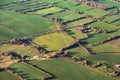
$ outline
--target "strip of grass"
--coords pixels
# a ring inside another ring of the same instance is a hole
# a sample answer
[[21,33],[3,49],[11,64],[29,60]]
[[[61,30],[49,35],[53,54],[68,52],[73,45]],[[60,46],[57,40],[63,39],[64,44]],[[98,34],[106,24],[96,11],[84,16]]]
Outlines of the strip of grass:
[[0,80],[20,80],[20,79],[14,76],[13,75],[8,73],[9,72],[3,71],[1,72],[0,73]]
[[7,68],[11,70],[15,73],[17,73],[24,78],[28,80],[41,80],[49,77],[49,76],[41,71],[39,71],[26,64],[20,63],[16,63],[14,64],[13,64]]
[[87,37],[87,35],[78,30],[74,28],[71,29],[66,30],[66,32],[71,36],[76,39],[82,39]]
[[51,22],[49,20],[42,17],[40,17],[29,15],[18,14],[18,13],[7,11],[0,11],[0,24],[4,25],[5,28],[4,29],[1,25],[0,34],[1,32],[0,36],[2,36],[4,37],[0,39],[0,41],[7,40],[14,38],[16,38],[26,36],[37,34],[38,34],[51,30],[55,30],[57,27]]
[[84,24],[92,21],[93,20],[89,18],[85,18],[83,19],[82,19],[68,23],[67,24],[68,26],[72,26],[83,25]]
[[108,12],[102,10],[96,9],[92,9],[88,11],[83,12],[85,13],[83,14],[89,15],[95,18],[99,18],[107,14]]
[[55,77],[55,79],[60,80],[89,80],[87,79],[92,80],[96,80],[96,76],[97,78],[97,80],[114,80],[114,79],[104,74],[98,70],[96,68],[95,70],[91,68],[87,67],[83,67],[79,65],[63,59],[53,59],[51,60],[47,60],[37,61],[33,61],[29,62],[30,64],[35,65],[40,68],[44,69],[44,70],[49,72],[53,74]]
[[50,8],[39,10],[35,13],[37,14],[44,15],[51,13],[53,13],[61,11],[63,9],[56,7],[52,7]]
[[86,44],[97,44],[107,40],[111,38],[112,37],[119,36],[120,34],[120,30],[117,30],[117,31],[110,33],[105,34],[103,33],[95,34],[92,36],[86,39],[80,41],[83,43]]
[[64,1],[60,3],[56,4],[59,6],[63,8],[68,8],[68,9],[72,7],[77,4],[76,2],[69,0],[65,0],[67,1]]
[[74,40],[69,36],[63,33],[50,33],[52,34],[42,35],[44,36],[37,37],[34,39],[33,40],[34,44],[35,42],[36,44],[41,46],[49,50],[53,51],[60,50],[62,48],[66,47],[67,45],[68,44]]
[[70,21],[76,19],[83,17],[83,15],[75,14],[71,14],[63,17],[60,17],[59,19],[64,22]]
[[57,3],[62,1],[64,0],[40,0],[43,2],[50,3],[54,4],[52,3]]
[[101,3],[106,4],[111,6],[120,8],[120,4],[112,0],[95,0]]
[[28,46],[30,47],[26,46],[18,45],[7,44],[3,44],[5,45],[0,45],[0,52],[16,52],[18,54],[22,55],[26,55],[30,56],[41,55],[38,53],[40,52],[34,49],[31,48],[33,47]]
[[120,19],[120,15],[114,15],[109,17],[103,20],[106,22],[111,23],[111,22],[116,20],[119,19]]
[[96,61],[101,62],[114,63],[115,64],[116,63],[120,63],[120,54],[112,53],[109,53],[105,54],[98,54],[89,56],[85,56],[84,58],[90,61]]
[[95,46],[91,46],[90,48],[93,52],[98,53],[111,53],[112,51],[112,53],[116,52],[120,52],[120,50],[117,48],[109,44],[100,44],[102,45]]
[[83,4],[76,6],[70,8],[70,10],[74,11],[78,13],[80,12],[84,12],[93,8],[86,5],[81,5]]
[[67,55],[69,57],[76,58],[80,58],[84,56],[89,56],[91,54],[89,53],[85,50],[86,49],[81,46],[80,47],[69,49]]
[[117,27],[110,24],[108,24],[104,22],[96,22],[89,25],[90,26],[94,28],[99,29],[100,29],[104,31],[112,31],[117,30]]
[[112,23],[114,25],[120,26],[120,20],[117,21]]

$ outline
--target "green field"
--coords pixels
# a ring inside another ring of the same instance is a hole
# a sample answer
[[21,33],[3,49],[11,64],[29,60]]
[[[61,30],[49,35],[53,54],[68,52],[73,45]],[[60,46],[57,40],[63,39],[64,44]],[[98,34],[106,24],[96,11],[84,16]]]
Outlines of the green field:
[[92,28],[99,29],[105,31],[113,31],[118,29],[117,26],[116,26],[109,24],[108,24],[104,22],[96,22],[91,24],[88,26],[94,27]]
[[68,0],[64,1],[60,3],[59,3],[56,5],[62,8],[67,8],[68,9],[74,6],[75,5],[77,5],[77,3],[71,0]]
[[83,14],[89,15],[95,18],[99,18],[109,13],[106,11],[101,10],[97,9],[92,9],[88,11],[83,12],[85,13]]
[[46,16],[49,18],[58,18],[70,15],[70,14],[74,14],[69,11],[61,11],[63,12],[58,12],[51,15]]
[[87,44],[98,44],[111,38],[115,36],[119,36],[120,35],[119,32],[120,34],[120,30],[110,33],[106,34],[103,33],[95,34],[88,38],[81,41],[82,43]]
[[84,12],[88,10],[92,9],[92,7],[88,7],[90,6],[79,4],[81,5],[75,6],[70,8],[70,10],[74,11],[78,13],[80,12]]
[[64,0],[40,0],[43,2],[50,3],[54,4],[52,3],[57,3],[62,1]]
[[95,0],[101,3],[106,4],[111,6],[120,8],[120,4],[112,0]]
[[68,23],[67,22],[67,26],[74,26],[81,25],[91,22],[93,20],[90,18],[84,18],[82,19]]
[[80,47],[69,49],[68,52],[67,56],[70,57],[75,58],[79,58],[85,56],[89,56],[91,54],[87,52],[86,49],[81,46]]
[[87,34],[85,34],[78,30],[77,31],[77,27],[76,29],[74,28],[66,30],[67,33],[75,39],[82,39],[87,37]]
[[83,14],[80,14],[74,13],[70,11],[69,11],[65,10],[67,11],[58,12],[51,15],[46,16],[51,19],[54,18],[58,20],[59,22],[66,23],[70,21],[73,21],[77,19],[85,17]]
[[83,17],[83,15],[75,14],[71,14],[63,17],[58,18],[62,21],[65,22],[77,19]]
[[[116,2],[113,0],[93,0],[93,3],[89,3],[90,0],[0,0],[0,80],[58,80],[120,80],[120,71],[116,65],[120,64],[120,17],[119,13],[120,3]],[[106,7],[110,7],[110,9],[102,9],[102,5],[106,4]],[[101,4],[95,5],[95,2],[99,2],[103,4]]]
[[120,26],[120,20],[117,21],[112,23],[114,25]]
[[0,80],[20,80],[20,79],[9,73],[5,71],[1,71],[3,72],[0,72]]
[[40,55],[38,50],[33,49],[31,45],[31,47],[29,46],[16,45],[8,44],[3,44],[5,45],[0,45],[0,52],[10,52],[8,51],[12,52],[16,52],[18,54],[22,55],[26,55],[31,56]]
[[45,73],[41,71],[39,71],[36,69],[35,69],[32,67],[26,64],[20,63],[16,63],[8,67],[9,70],[11,70],[15,73],[16,73],[24,78],[28,80],[41,80],[49,77],[50,76]]
[[56,78],[52,80],[88,80],[86,79],[92,80],[96,80],[96,76],[97,78],[97,80],[114,80],[114,79],[104,74],[100,71],[96,69],[88,68],[90,67],[85,67],[81,66],[69,61],[62,59],[54,59],[50,60],[46,60],[38,61],[33,61],[29,62],[30,64],[35,65],[40,68],[44,69],[44,70],[49,72],[53,74],[55,77]]
[[120,50],[112,45],[108,44],[100,44],[102,45],[94,46],[90,46],[89,48],[95,53],[113,53],[120,52]]
[[34,43],[47,49],[51,51],[56,51],[57,49],[57,51],[61,49],[62,48],[66,47],[67,45],[68,44],[72,42],[73,40],[71,37],[63,33],[53,33],[49,34],[37,37],[34,39],[33,40]]
[[120,54],[108,53],[104,54],[98,54],[89,56],[85,56],[84,58],[90,61],[96,61],[100,62],[113,63],[120,63],[120,57],[119,59],[120,55]]
[[56,7],[52,7],[50,8],[39,10],[35,13],[37,14],[44,15],[57,12],[61,11],[63,9]]
[[108,17],[104,19],[104,21],[110,23],[118,19],[120,19],[120,15],[115,15]]
[[38,34],[51,30],[55,30],[57,27],[47,19],[43,18],[44,17],[39,17],[30,15],[26,15],[20,14],[14,12],[6,11],[0,11],[0,25],[1,23],[0,28],[0,34],[1,32],[0,36],[3,38],[0,38],[0,41],[7,40],[14,38],[26,36],[37,34]]

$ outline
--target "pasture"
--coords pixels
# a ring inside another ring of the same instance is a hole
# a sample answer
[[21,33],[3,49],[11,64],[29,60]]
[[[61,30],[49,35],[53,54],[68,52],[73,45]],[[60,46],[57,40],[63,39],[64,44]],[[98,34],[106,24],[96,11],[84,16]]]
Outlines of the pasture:
[[117,26],[116,26],[109,24],[108,24],[104,22],[96,22],[89,25],[90,26],[96,29],[99,29],[103,31],[109,31],[107,32],[113,31],[118,29]]
[[10,52],[8,51],[12,52],[16,52],[18,54],[22,55],[26,55],[31,56],[40,55],[39,51],[38,50],[33,48],[32,46],[27,46],[19,45],[7,44],[3,44],[5,45],[0,45],[0,52]]
[[69,26],[74,26],[81,25],[91,22],[93,20],[90,18],[82,18],[84,19],[75,20],[77,21],[70,22],[65,25]]
[[55,4],[58,6],[62,8],[66,8],[69,9],[74,6],[78,4],[78,3],[75,2],[71,0],[67,0],[65,1],[60,2],[62,3]]
[[86,11],[92,9],[92,7],[88,7],[90,6],[79,4],[81,5],[75,6],[70,8],[70,10],[74,11],[78,13],[81,13]]
[[109,53],[119,53],[120,51],[120,49],[112,45],[108,44],[101,44],[97,46],[90,46],[89,48],[95,53],[102,53],[100,54]]
[[45,15],[52,13],[58,12],[62,10],[61,8],[56,7],[52,7],[50,8],[39,10],[37,11],[36,14]]
[[20,79],[13,75],[5,71],[1,71],[3,72],[0,72],[0,80],[20,80]]
[[53,51],[57,51],[61,49],[61,48],[65,48],[67,45],[73,41],[73,38],[72,38],[66,34],[59,32],[61,33],[53,33],[41,36],[34,38],[32,41],[36,44],[47,49],[48,50]]
[[84,58],[90,61],[104,62],[112,64],[113,63],[120,63],[120,57],[119,59],[120,55],[120,54],[108,53],[106,54],[98,54],[89,56],[85,56]]
[[110,23],[116,20],[120,19],[120,15],[113,15],[104,19],[105,22]]
[[23,78],[29,80],[41,80],[49,77],[50,76],[45,73],[32,67],[27,64],[21,63],[17,63],[13,64],[7,68],[12,71],[14,72],[12,73],[16,73]]
[[17,38],[31,35],[39,34],[50,30],[54,30],[58,28],[51,22],[47,19],[42,17],[33,16],[31,15],[27,15],[19,14],[14,12],[8,11],[0,11],[0,25],[1,23],[0,28],[0,34],[1,32],[0,36],[4,38],[0,38],[0,41],[8,40],[13,38]]
[[[54,79],[59,80],[75,80],[73,79],[78,80],[85,80],[87,79],[92,80],[96,80],[95,76],[96,78],[97,76],[97,80],[113,80],[115,79],[108,77],[110,76],[107,76],[100,71],[96,69],[93,69],[88,67],[84,67],[80,65],[76,64],[73,62],[68,61],[63,59],[53,59],[49,60],[45,60],[37,61],[33,61],[29,62],[29,63],[38,67],[39,68],[45,69],[44,70],[49,72],[55,76]],[[53,67],[54,64],[54,69]]]
[[67,29],[66,32],[75,39],[82,39],[87,37],[87,34],[83,33],[79,30],[76,29],[78,28],[73,28],[71,29]]
[[106,33],[103,33],[95,34],[90,37],[86,39],[80,41],[84,44],[93,44],[91,45],[95,44],[98,44],[110,39],[116,36],[119,36],[120,34],[119,35],[120,31],[120,30],[117,30],[117,31],[105,34]]
[[74,58],[78,58],[78,59],[83,57],[84,56],[89,56],[90,54],[90,52],[89,54],[83,46],[79,46],[81,47],[78,47],[67,50],[68,51],[67,56],[70,57]]
[[112,23],[111,24],[115,25],[120,26],[120,20],[119,20],[117,21],[116,21]]
[[106,11],[101,10],[97,9],[90,9],[92,10],[85,11],[84,14],[92,16],[94,18],[99,18],[109,13]]
[[115,7],[120,8],[120,4],[112,0],[95,0],[101,3],[109,5]]
[[[18,57],[19,62],[14,63],[6,68],[5,67],[5,71],[1,71],[0,72],[0,80],[21,80],[17,77],[20,76],[26,80],[48,80],[47,78],[51,78],[49,80],[106,80],[119,80],[120,77],[112,77],[107,75],[103,70],[101,66],[96,68],[91,67],[91,64],[88,63],[100,63],[105,62],[105,64],[109,64],[112,68],[114,64],[120,63],[120,39],[117,37],[120,36],[120,28],[119,30],[120,22],[120,15],[114,11],[120,8],[120,4],[111,0],[94,0],[111,6],[115,8],[106,10],[98,9],[99,5],[85,4],[84,1],[82,3],[78,3],[73,0],[25,0],[27,1],[19,0],[0,0],[0,55],[0,63],[4,62],[13,61],[12,58],[16,55],[4,56],[8,52],[14,52],[19,55],[23,56],[27,56],[27,61],[22,58],[20,60]],[[15,44],[13,43],[1,44],[4,41],[10,41],[14,39],[23,38],[21,37],[29,38],[30,36],[30,40],[26,43],[30,44]],[[60,54],[55,54],[54,58],[44,58],[47,57],[51,57],[50,52],[57,53],[61,51],[62,50],[64,51]],[[82,59],[87,61],[84,66],[82,62],[76,59]],[[33,59],[40,59],[38,60],[29,60],[28,58]],[[13,73],[6,72],[8,70],[12,71]],[[15,76],[16,73],[19,76]],[[78,43],[75,44],[76,40]],[[65,48],[70,47],[71,48]],[[1,65],[0,69],[1,70]]]
[[52,4],[62,2],[64,0],[41,0],[42,2],[51,3]]

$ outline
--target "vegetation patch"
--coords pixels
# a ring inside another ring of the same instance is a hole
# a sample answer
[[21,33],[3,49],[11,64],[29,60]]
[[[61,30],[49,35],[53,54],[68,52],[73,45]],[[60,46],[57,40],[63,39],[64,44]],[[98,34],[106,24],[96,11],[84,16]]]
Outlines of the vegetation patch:
[[13,73],[17,73],[19,75],[23,78],[27,79],[28,80],[35,79],[33,80],[37,79],[40,79],[41,80],[49,77],[50,76],[45,73],[30,66],[26,64],[20,63],[16,63],[8,67],[8,69],[13,71]]
[[110,24],[108,24],[104,22],[96,22],[89,25],[89,26],[93,27],[93,28],[102,30],[103,31],[109,31],[107,32],[113,31],[119,29],[115,26]]
[[50,8],[39,10],[35,13],[37,14],[44,15],[57,12],[61,11],[63,9],[56,7],[52,7]]
[[57,49],[57,51],[61,49],[61,48],[65,48],[68,44],[72,42],[73,40],[71,37],[66,34],[62,33],[53,33],[49,34],[37,37],[34,39],[33,40],[34,43],[47,49],[51,51],[56,51]]
[[[102,72],[96,69],[95,70],[91,68],[87,67],[84,67],[69,61],[62,59],[53,59],[49,60],[45,60],[37,61],[33,61],[29,62],[29,63],[38,67],[39,68],[45,69],[44,70],[49,72],[53,74],[55,77],[54,77],[55,79],[66,80],[75,80],[73,79],[77,80],[81,79],[79,80],[85,80],[87,79],[92,80],[96,80],[96,79],[95,77],[99,78],[97,80],[102,80],[100,79],[105,80],[114,80],[114,79],[109,77],[109,76],[104,75],[106,74],[102,74]],[[53,67],[54,64],[54,69]]]

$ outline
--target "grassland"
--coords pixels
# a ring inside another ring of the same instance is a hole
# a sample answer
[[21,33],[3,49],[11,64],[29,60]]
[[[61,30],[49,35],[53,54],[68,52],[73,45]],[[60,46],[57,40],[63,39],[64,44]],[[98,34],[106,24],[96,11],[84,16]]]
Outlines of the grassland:
[[[22,59],[23,63],[19,58],[20,61],[11,65],[7,68],[4,69],[13,71],[12,75],[6,71],[0,71],[0,80],[20,80],[13,75],[16,74],[27,80],[47,80],[44,78],[50,78],[52,74],[52,79],[48,80],[97,80],[119,80],[120,78],[119,76],[114,78],[109,76],[102,70],[103,66],[95,68],[91,68],[92,65],[88,63],[100,63],[105,62],[106,64],[110,64],[110,68],[115,66],[112,64],[120,64],[120,41],[119,39],[108,41],[112,39],[117,36],[120,36],[120,31],[119,27],[120,23],[120,16],[116,14],[112,15],[113,16],[107,15],[109,11],[113,11],[112,9],[108,10],[103,10],[92,7],[86,5],[80,4],[72,0],[30,0],[26,1],[10,0],[1,0],[0,3],[0,54],[0,63],[5,62],[14,61],[15,59],[11,60],[11,56],[15,55],[5,56],[3,52],[14,52],[23,56],[28,56],[27,61]],[[20,45],[16,44],[1,44],[1,41],[6,41],[15,38],[34,36],[37,35],[30,40],[31,44],[25,44]],[[59,52],[62,48],[66,48],[65,53],[58,54],[55,59],[47,59],[44,57],[51,57],[53,53],[49,54],[42,54],[47,51],[54,52]],[[120,7],[118,4],[111,0],[95,0],[97,1],[118,8],[114,8],[115,10]],[[67,47],[77,40],[81,41],[80,42],[79,46],[74,45],[68,49]],[[83,66],[81,61],[75,61],[78,59],[85,59],[88,65]],[[32,60],[28,61],[28,58],[32,59],[37,57],[41,60]],[[56,31],[60,27],[64,31]],[[84,26],[79,26],[79,25],[87,24]],[[107,40],[108,42],[102,43]],[[97,54],[91,54],[95,52]],[[29,64],[25,64],[28,62]],[[0,66],[1,69],[1,63]],[[92,22],[95,21],[97,22]]]
[[110,23],[118,19],[120,19],[120,15],[114,15],[112,16],[111,16],[107,18],[104,19],[104,21]]
[[99,18],[107,14],[108,14],[108,12],[97,9],[90,9],[92,10],[85,11],[84,14],[89,15],[95,18]]
[[43,9],[36,12],[36,14],[44,15],[57,12],[61,11],[63,9],[56,7],[50,7],[52,8]]
[[42,2],[51,3],[53,4],[54,3],[62,2],[64,0],[41,0]]
[[88,10],[92,9],[92,7],[88,7],[90,6],[79,4],[81,5],[75,6],[70,8],[70,10],[74,11],[78,13],[80,12],[84,12]]
[[68,9],[74,6],[75,5],[77,5],[77,3],[73,1],[69,0],[65,0],[67,1],[64,1],[60,3],[59,3],[56,5],[62,8],[67,8]]
[[106,4],[111,6],[120,8],[119,2],[118,4],[117,2],[110,0],[95,0],[101,3]]
[[84,58],[90,61],[96,61],[101,62],[112,63],[116,64],[114,63],[119,63],[120,61],[120,57],[119,59],[120,55],[120,54],[108,53],[106,54],[98,54],[89,56],[85,56]]
[[51,15],[49,15],[46,17],[53,18],[58,18],[66,16],[72,14],[70,11],[61,11],[63,12],[58,12]]
[[66,47],[67,45],[68,44],[72,42],[73,40],[71,37],[63,33],[53,33],[49,34],[37,37],[34,39],[33,40],[34,43],[47,49],[51,51],[61,50],[59,49]]
[[[29,15],[18,14],[18,13],[7,11],[0,11],[0,25],[1,23],[0,28],[1,28],[0,31],[1,35],[0,36],[4,38],[1,38],[0,41],[7,40],[14,38],[16,38],[26,36],[32,35],[44,32],[51,30],[55,30],[57,27],[47,19],[46,19],[42,17],[40,17]],[[5,30],[6,28],[6,32]]]
[[120,26],[120,20],[117,21],[112,23],[114,25]]
[[86,18],[82,19],[68,23],[67,22],[67,26],[74,26],[81,25],[91,22],[93,20],[90,18]]
[[63,12],[59,12],[46,16],[51,19],[54,18],[58,20],[59,22],[66,23],[70,21],[73,21],[77,19],[85,17],[84,15],[71,12],[72,11],[61,11]]
[[108,42],[107,43],[117,48],[120,48],[120,45],[119,41],[120,43],[120,38],[114,40],[112,40]]
[[46,78],[50,76],[45,73],[41,71],[39,71],[36,69],[35,69],[32,67],[26,64],[20,63],[16,63],[8,67],[8,69],[13,71],[15,73],[19,73],[17,74],[28,80],[32,80],[30,79],[35,80],[37,79],[38,80],[38,79],[41,80]]
[[120,34],[119,35],[120,30],[117,30],[117,31],[110,33],[105,34],[103,33],[95,34],[88,38],[80,41],[83,43],[88,44],[98,44],[110,39],[111,38],[117,36],[119,36]]
[[68,50],[68,52],[67,56],[70,57],[75,58],[79,58],[85,56],[89,56],[91,54],[89,53],[88,53],[84,47],[80,46],[80,47],[73,48]]
[[[96,80],[96,79],[95,77],[99,78],[97,80],[114,80],[114,79],[107,76],[98,70],[96,70],[86,67],[81,66],[76,64],[63,59],[53,59],[51,60],[47,60],[37,61],[33,61],[29,62],[30,64],[35,65],[40,68],[44,69],[44,70],[49,72],[53,74],[55,76],[55,80],[75,80],[73,79],[78,80],[85,80],[87,79],[92,80]],[[54,69],[53,67],[54,64]]]
[[102,45],[95,46],[91,46],[90,49],[95,53],[114,53],[118,52],[119,53],[120,52],[119,48],[112,46],[114,45],[106,44],[100,44]]
[[7,72],[5,71],[1,72],[0,73],[0,80],[20,80],[20,79]]
[[82,39],[87,37],[87,34],[82,33],[81,31],[74,28],[66,30],[67,33],[75,39]]
[[26,55],[31,56],[40,55],[38,50],[33,49],[31,45],[31,47],[29,46],[17,45],[7,44],[3,44],[5,45],[0,45],[0,52],[16,52],[18,54],[22,55]]
[[100,29],[104,31],[112,31],[117,30],[117,26],[114,26],[110,24],[108,24],[104,22],[96,22],[89,25],[90,26],[96,29]]

